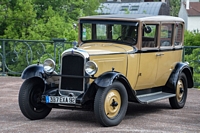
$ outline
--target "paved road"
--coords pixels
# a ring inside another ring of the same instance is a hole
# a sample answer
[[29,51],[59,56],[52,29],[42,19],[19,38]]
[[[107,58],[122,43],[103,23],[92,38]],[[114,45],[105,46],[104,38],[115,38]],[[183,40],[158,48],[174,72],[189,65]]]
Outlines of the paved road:
[[23,133],[62,133],[82,133],[94,133],[98,132],[105,133],[105,132],[110,133],[115,132],[119,133],[124,132],[134,132],[138,133],[142,132],[147,133],[169,133],[167,132],[176,133],[189,133],[187,132],[196,133],[200,133],[200,90],[192,89],[189,90],[188,97],[185,107],[182,109],[177,110],[171,109],[168,100],[164,100],[147,105],[143,105],[132,103],[129,104],[128,110],[126,115],[123,121],[118,126],[105,128],[100,126],[96,121],[93,112],[79,111],[73,110],[53,109],[51,113],[44,119],[41,120],[31,121],[25,118],[21,113],[18,106],[18,92],[22,82],[24,81],[19,78],[13,77],[0,77],[0,133],[14,133],[18,132]]

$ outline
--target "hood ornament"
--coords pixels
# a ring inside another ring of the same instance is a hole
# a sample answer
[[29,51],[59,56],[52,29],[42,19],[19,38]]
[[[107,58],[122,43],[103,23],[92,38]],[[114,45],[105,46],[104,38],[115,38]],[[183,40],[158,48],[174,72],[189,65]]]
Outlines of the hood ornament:
[[72,44],[74,49],[77,49],[77,43],[78,45],[77,41],[73,41]]

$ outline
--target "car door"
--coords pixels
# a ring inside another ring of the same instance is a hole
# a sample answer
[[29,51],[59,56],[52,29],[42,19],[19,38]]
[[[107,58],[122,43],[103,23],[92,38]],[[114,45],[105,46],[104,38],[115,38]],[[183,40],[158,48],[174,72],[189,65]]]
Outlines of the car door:
[[153,24],[146,24],[145,27],[150,27],[151,31],[152,32],[146,33],[144,31],[142,38],[141,48],[139,66],[139,71],[138,80],[135,89],[138,90],[144,89],[151,88],[155,86],[155,81],[157,73],[158,58],[159,50],[157,46],[157,41],[158,27],[160,26]]
[[[180,47],[182,40],[182,28],[176,24],[175,26],[173,23],[162,23],[161,27],[160,38],[160,45],[159,49],[160,51],[158,55],[159,58],[158,63],[158,69],[156,77],[155,84],[157,86],[161,86],[165,85],[170,75],[174,69],[176,64],[176,63],[181,61],[182,53],[182,48],[176,46],[179,45]],[[175,42],[174,40],[175,38]]]

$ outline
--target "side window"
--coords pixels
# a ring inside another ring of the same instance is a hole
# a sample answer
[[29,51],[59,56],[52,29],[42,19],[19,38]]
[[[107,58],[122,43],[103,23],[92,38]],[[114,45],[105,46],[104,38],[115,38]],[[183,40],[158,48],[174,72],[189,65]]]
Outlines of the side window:
[[157,46],[156,43],[156,42],[157,27],[159,26],[156,25],[151,25],[145,24],[147,25],[144,25],[143,31],[142,44],[142,48],[153,48]]
[[91,24],[85,23],[82,25],[82,36],[81,34],[82,38],[83,41],[87,40],[91,40],[92,38],[91,34],[92,32],[92,28]]
[[174,43],[175,46],[182,45],[182,39],[183,29],[183,25],[182,24],[178,24],[176,25],[175,34],[175,45]]
[[161,27],[160,45],[161,47],[172,46],[172,38],[173,28],[173,24],[163,24]]

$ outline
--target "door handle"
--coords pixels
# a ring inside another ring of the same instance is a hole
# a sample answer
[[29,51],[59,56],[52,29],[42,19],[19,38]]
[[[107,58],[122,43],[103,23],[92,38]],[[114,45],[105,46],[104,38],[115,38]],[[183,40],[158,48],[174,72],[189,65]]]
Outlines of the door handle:
[[156,56],[161,56],[165,54],[162,53],[156,53]]

